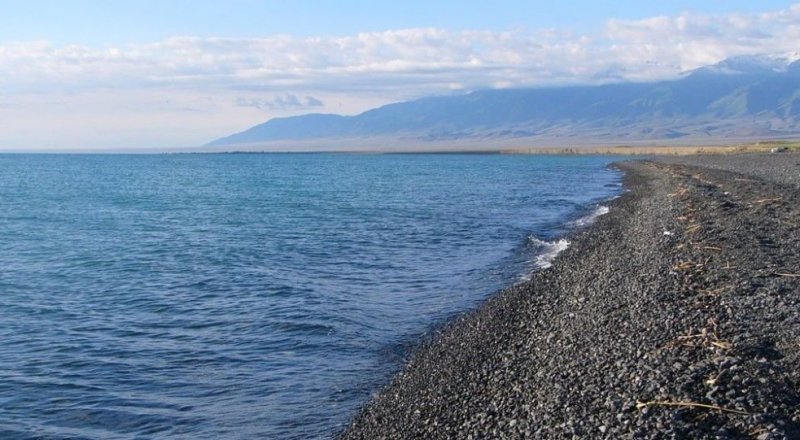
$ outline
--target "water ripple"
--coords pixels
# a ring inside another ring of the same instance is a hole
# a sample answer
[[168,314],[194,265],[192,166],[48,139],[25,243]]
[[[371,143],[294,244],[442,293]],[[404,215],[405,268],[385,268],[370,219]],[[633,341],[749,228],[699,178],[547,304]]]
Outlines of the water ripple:
[[605,168],[606,159],[504,156],[204,155],[140,156],[0,155],[0,439],[128,439],[151,438],[200,439],[301,439],[330,437],[400,364],[411,341],[434,324],[472,306],[503,285],[512,282],[535,261],[535,250],[526,244],[530,235],[549,241],[598,202],[619,192],[619,176]]

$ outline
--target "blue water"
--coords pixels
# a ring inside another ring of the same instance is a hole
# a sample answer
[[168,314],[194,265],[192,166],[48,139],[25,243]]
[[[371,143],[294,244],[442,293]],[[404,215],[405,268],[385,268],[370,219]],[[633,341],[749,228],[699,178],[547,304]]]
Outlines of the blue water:
[[433,325],[473,306],[531,270],[542,243],[566,232],[566,223],[590,212],[598,202],[619,192],[619,175],[606,168],[609,158],[475,155],[9,155],[0,155],[0,438],[89,439],[173,438],[178,439],[287,439],[330,438],[401,364],[406,347]]

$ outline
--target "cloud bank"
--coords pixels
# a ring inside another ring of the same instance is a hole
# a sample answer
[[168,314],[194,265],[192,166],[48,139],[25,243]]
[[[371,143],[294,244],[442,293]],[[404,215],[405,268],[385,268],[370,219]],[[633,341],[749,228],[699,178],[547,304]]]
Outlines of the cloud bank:
[[[32,111],[35,115],[37,106],[81,96],[87,115],[111,101],[140,112],[155,111],[170,115],[170,123],[181,123],[177,114],[192,110],[221,121],[184,137],[182,144],[191,145],[225,133],[209,132],[210,127],[235,130],[264,119],[265,113],[275,116],[307,111],[358,112],[371,105],[456,90],[597,83],[622,80],[645,81],[672,78],[686,71],[736,55],[794,52],[800,39],[800,3],[783,10],[752,14],[684,15],[633,20],[609,20],[601,33],[583,36],[566,30],[454,31],[439,29],[405,29],[337,37],[303,38],[288,36],[240,39],[178,37],[149,44],[104,47],[58,46],[45,42],[0,42],[0,113]],[[0,136],[0,148],[9,143]],[[197,114],[186,123],[198,121]],[[114,123],[97,115],[105,123]]]
[[300,98],[292,94],[287,94],[283,96],[278,96],[271,99],[261,99],[253,98],[249,99],[241,97],[237,98],[236,105],[243,107],[251,107],[266,110],[287,110],[291,111],[298,110],[308,110],[317,107],[324,107],[324,103],[320,100],[311,96],[307,96]]

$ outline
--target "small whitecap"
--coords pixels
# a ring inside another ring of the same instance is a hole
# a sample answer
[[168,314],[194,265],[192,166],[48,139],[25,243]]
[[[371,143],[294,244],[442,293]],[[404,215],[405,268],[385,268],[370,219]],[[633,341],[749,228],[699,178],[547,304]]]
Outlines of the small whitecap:
[[565,239],[561,239],[551,242],[545,241],[532,236],[530,239],[531,243],[538,251],[536,256],[533,262],[536,269],[545,269],[552,266],[552,262],[556,256],[568,248],[571,243]]
[[571,225],[575,227],[583,227],[588,226],[592,224],[601,216],[606,214],[610,212],[609,206],[602,205],[598,205],[591,213],[585,216],[571,222]]

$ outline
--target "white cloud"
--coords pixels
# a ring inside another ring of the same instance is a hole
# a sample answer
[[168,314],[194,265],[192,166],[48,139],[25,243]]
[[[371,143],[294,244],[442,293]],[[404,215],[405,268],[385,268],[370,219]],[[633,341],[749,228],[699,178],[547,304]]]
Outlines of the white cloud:
[[[630,20],[609,20],[601,34],[579,35],[566,30],[513,31],[501,32],[424,29],[393,30],[340,37],[301,38],[288,36],[236,39],[178,37],[150,44],[100,47],[73,45],[59,46],[40,41],[0,43],[0,111],[23,113],[56,98],[84,102],[81,111],[89,121],[92,112],[106,112],[109,105],[118,109],[121,126],[145,122],[149,110],[168,115],[172,124],[199,124],[201,129],[188,131],[179,144],[198,143],[263,120],[266,116],[278,116],[305,111],[311,106],[323,111],[353,113],[372,105],[434,93],[492,87],[518,87],[628,80],[645,81],[675,77],[680,73],[736,55],[796,51],[800,35],[800,4],[782,10],[755,14],[685,15]],[[66,136],[78,136],[80,120],[75,120]],[[7,147],[13,135],[0,134],[0,147]],[[201,100],[200,96],[213,96],[213,103]],[[215,124],[202,124],[203,117],[214,120]],[[86,122],[84,129],[88,134],[94,125]],[[26,134],[18,131],[15,138],[24,139]],[[116,122],[105,121],[111,131]],[[187,109],[197,109],[189,118]],[[3,123],[12,133],[16,128]]]
[[306,110],[318,107],[324,107],[324,103],[320,100],[311,96],[306,96],[301,98],[292,94],[286,94],[284,95],[276,96],[271,99],[264,99],[237,97],[236,104],[241,107],[251,107],[264,110],[287,110],[291,111],[300,110]]

